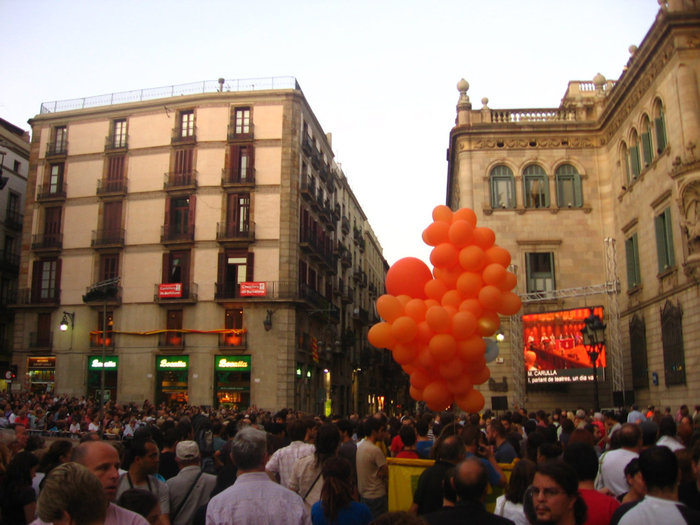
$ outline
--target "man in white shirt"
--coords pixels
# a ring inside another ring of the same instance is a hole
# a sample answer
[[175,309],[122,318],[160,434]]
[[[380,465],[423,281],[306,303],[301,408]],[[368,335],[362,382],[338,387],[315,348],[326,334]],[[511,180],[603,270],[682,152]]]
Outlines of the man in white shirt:
[[642,442],[642,437],[639,425],[631,423],[625,423],[619,431],[619,440],[622,448],[607,451],[600,456],[598,475],[595,482],[595,488],[599,490],[604,487],[609,489],[615,497],[628,491],[628,487],[624,471],[625,466],[633,459],[638,457]]
[[265,465],[265,469],[273,480],[277,480],[279,483],[288,488],[294,466],[297,460],[303,457],[313,454],[315,450],[314,444],[308,442],[313,440],[316,426],[314,421],[309,418],[295,420],[288,425],[288,432],[291,442],[288,446],[281,448],[274,452]]

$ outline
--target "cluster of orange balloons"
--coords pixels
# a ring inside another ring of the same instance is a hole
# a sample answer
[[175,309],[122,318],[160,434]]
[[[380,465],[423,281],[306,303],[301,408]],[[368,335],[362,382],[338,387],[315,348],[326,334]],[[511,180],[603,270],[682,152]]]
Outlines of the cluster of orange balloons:
[[376,303],[377,310],[383,321],[372,326],[368,334],[369,342],[376,347],[391,349],[394,359],[410,377],[410,394],[415,401],[424,401],[431,410],[441,410],[455,403],[466,412],[477,412],[483,408],[485,398],[474,386],[488,381],[490,375],[485,356],[486,344],[483,338],[494,334],[500,326],[500,315],[513,315],[521,309],[521,298],[512,291],[516,285],[516,276],[507,270],[511,260],[509,252],[495,244],[495,234],[491,229],[478,226],[474,211],[465,207],[454,212],[446,206],[437,206],[433,211],[433,221],[423,232],[423,241],[433,248],[430,255],[433,271],[420,259],[409,257],[397,261],[388,271],[385,284],[388,293],[379,297]]

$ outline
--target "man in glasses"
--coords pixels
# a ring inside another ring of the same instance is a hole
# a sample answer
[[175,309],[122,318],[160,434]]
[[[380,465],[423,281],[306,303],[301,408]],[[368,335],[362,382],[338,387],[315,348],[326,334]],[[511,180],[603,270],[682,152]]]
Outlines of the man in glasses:
[[549,460],[537,465],[537,469],[531,487],[527,490],[524,502],[525,514],[532,525],[546,524],[557,525],[581,525],[586,522],[587,508],[578,491],[578,478],[574,469],[560,460]]

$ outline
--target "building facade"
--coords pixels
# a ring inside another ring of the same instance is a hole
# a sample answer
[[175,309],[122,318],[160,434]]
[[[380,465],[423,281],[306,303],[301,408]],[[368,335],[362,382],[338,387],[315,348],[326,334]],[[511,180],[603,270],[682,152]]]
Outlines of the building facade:
[[[123,402],[149,400],[219,406],[275,408],[288,407],[314,412],[359,410],[368,393],[359,376],[372,303],[383,286],[386,269],[380,247],[333,154],[331,145],[294,78],[224,80],[125,93],[45,104],[33,120],[30,164],[13,356],[27,389],[77,395],[105,395]],[[37,370],[51,370],[52,384],[32,380]]]
[[17,287],[19,268],[23,213],[29,162],[29,133],[3,119],[0,119],[0,241],[2,245],[0,253],[0,372],[0,391],[5,391],[12,383],[11,377],[14,371],[10,369],[14,313],[9,307]]
[[[698,207],[700,196],[700,164],[696,150],[700,137],[699,47],[700,9],[696,2],[665,1],[641,45],[630,48],[631,56],[618,81],[607,80],[599,74],[591,81],[571,81],[559,108],[493,110],[484,97],[481,109],[472,109],[466,81],[460,81],[456,124],[450,136],[447,202],[452,208],[472,207],[482,224],[495,230],[498,243],[510,251],[524,305],[520,315],[502,319],[506,339],[501,345],[501,358],[490,366],[494,380],[482,390],[486,397],[507,396],[509,405],[592,407],[594,385],[591,381],[535,385],[525,373],[530,314],[564,311],[573,317],[601,305],[606,326],[606,361],[598,382],[602,407],[629,404],[674,406],[696,402],[700,381],[700,272],[700,237]],[[563,334],[550,332],[534,336],[560,338]],[[581,337],[578,331],[567,335],[573,339]],[[497,381],[508,377],[507,386]]]

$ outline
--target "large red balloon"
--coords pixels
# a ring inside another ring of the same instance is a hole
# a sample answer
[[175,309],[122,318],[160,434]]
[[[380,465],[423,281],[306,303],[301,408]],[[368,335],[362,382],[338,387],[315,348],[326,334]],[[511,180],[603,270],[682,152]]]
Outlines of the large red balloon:
[[390,268],[386,276],[385,282],[386,288],[388,293],[395,296],[406,295],[415,298],[426,299],[424,288],[426,283],[433,278],[430,270],[426,264],[420,259],[412,257],[406,257],[395,262]]

